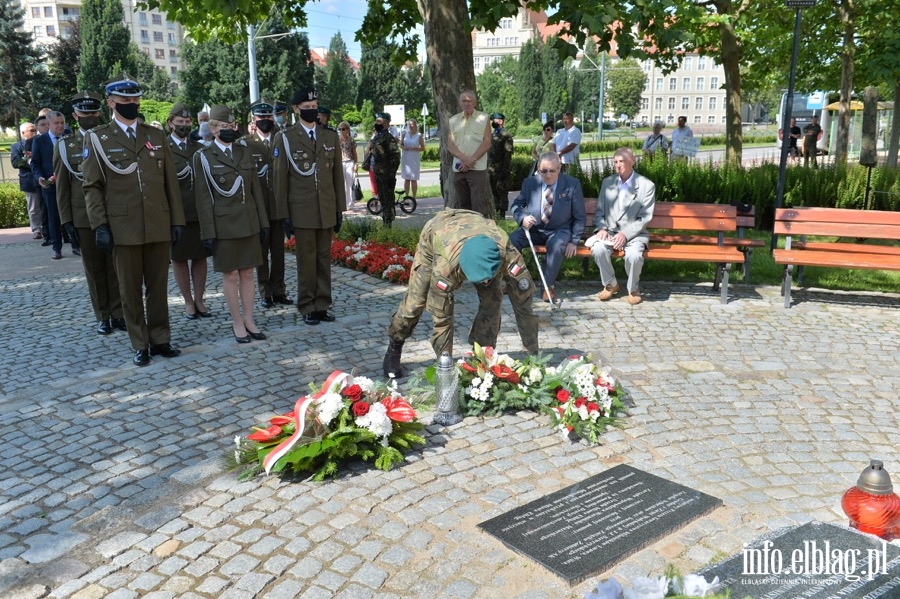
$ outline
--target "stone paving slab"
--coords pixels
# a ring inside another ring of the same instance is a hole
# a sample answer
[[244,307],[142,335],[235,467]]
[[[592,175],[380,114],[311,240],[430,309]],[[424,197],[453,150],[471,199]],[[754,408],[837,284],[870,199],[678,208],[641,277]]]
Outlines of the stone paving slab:
[[[356,466],[334,481],[315,483],[263,477],[241,483],[218,467],[224,451],[257,417],[287,409],[310,381],[321,382],[332,369],[357,367],[362,375],[378,378],[387,322],[405,290],[359,273],[335,268],[336,323],[309,328],[289,306],[267,311],[256,320],[270,339],[240,347],[232,341],[219,276],[211,272],[207,304],[216,318],[187,322],[174,283],[169,284],[174,343],[185,350],[180,357],[135,368],[125,333],[96,336],[81,272],[30,272],[0,278],[0,310],[8,327],[0,342],[0,425],[7,441],[0,449],[0,597],[442,597],[533,598],[580,597],[596,580],[571,588],[530,560],[509,550],[475,527],[479,522],[623,462],[723,499],[725,506],[635,555],[604,575],[625,578],[662,572],[668,563],[690,572],[733,553],[764,532],[813,520],[842,523],[839,497],[873,456],[899,477],[897,411],[900,383],[895,357],[900,340],[900,295],[808,290],[795,293],[796,306],[783,310],[777,288],[734,285],[730,304],[722,306],[708,284],[646,284],[644,305],[594,301],[598,285],[560,283],[563,311],[538,303],[542,347],[558,357],[592,351],[613,367],[634,398],[624,430],[611,432],[597,448],[569,443],[547,428],[546,417],[525,413],[465,421],[447,430],[430,429],[426,446],[389,474]],[[427,315],[405,348],[404,364],[418,369],[432,362]],[[456,347],[463,348],[477,298],[469,287],[457,295]],[[510,307],[506,304],[499,349],[518,355],[521,348]],[[1,254],[38,252],[30,246],[0,246]]]

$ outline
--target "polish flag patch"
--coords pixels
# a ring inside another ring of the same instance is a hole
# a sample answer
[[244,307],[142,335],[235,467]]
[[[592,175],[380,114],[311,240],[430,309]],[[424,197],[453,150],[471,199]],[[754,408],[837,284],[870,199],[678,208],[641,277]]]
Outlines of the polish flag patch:
[[518,275],[521,270],[521,266],[518,264],[514,263],[512,264],[511,264],[508,270],[510,274],[514,277]]
[[447,291],[449,287],[448,283],[444,281],[440,280],[438,280],[435,285],[437,289],[441,290],[442,291]]

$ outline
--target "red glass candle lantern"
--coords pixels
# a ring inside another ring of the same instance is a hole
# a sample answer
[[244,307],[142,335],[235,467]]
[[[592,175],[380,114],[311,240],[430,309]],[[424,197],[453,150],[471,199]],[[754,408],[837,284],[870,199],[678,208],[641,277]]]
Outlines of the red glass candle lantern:
[[856,485],[845,492],[842,499],[842,508],[850,519],[850,526],[864,532],[875,535],[890,541],[900,535],[900,498],[893,491],[893,486],[888,472],[884,470],[882,461],[872,459],[870,464],[861,474]]

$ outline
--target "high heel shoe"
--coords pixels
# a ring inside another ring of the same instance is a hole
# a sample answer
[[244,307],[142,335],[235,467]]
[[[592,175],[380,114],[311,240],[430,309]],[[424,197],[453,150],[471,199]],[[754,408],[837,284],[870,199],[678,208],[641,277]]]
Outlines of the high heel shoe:
[[238,336],[236,332],[234,331],[234,327],[232,327],[234,335],[235,341],[239,344],[247,344],[251,342],[251,336],[249,333],[242,337]]
[[253,332],[248,327],[247,329],[248,334],[252,339],[257,340],[264,340],[267,338],[265,334],[260,331]]

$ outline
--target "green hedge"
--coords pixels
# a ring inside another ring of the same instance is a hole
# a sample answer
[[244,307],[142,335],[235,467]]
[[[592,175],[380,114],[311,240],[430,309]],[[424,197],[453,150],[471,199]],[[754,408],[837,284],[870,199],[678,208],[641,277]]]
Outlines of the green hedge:
[[24,193],[19,188],[18,183],[0,183],[0,228],[24,227],[29,225],[29,221]]

